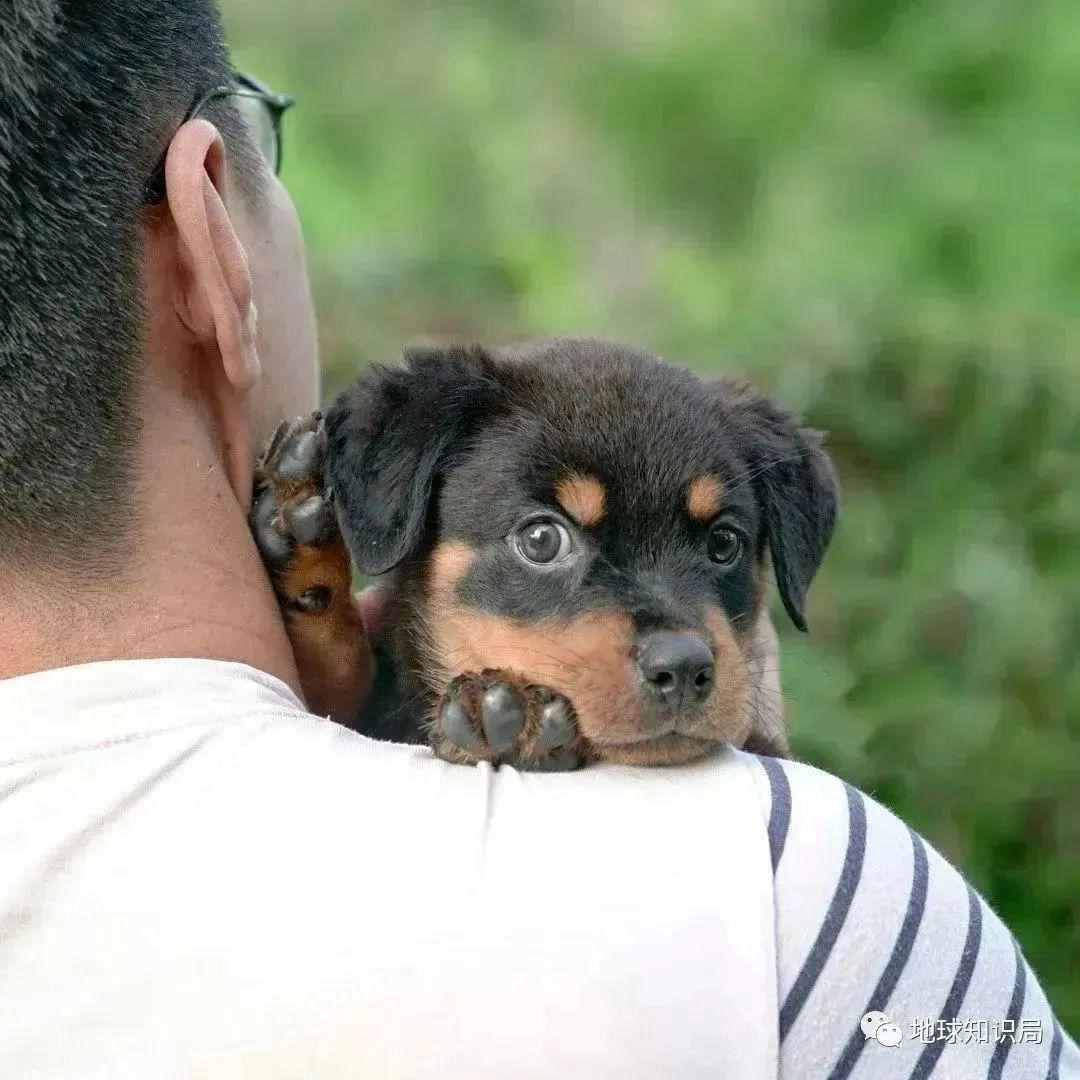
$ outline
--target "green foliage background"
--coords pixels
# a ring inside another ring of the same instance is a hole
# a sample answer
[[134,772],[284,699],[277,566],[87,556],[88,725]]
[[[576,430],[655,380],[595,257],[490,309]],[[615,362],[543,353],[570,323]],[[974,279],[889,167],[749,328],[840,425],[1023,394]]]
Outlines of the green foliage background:
[[225,0],[237,62],[301,98],[287,128],[285,177],[298,202],[309,239],[329,391],[369,360],[393,358],[405,340],[446,336],[495,342],[529,335],[594,334],[634,341],[705,371],[744,372],[829,432],[847,496],[839,534],[811,598],[811,636],[783,633],[784,680],[798,755],[854,781],[896,810],[963,868],[1017,933],[1068,1029],[1080,1030],[1080,202],[1080,7],[1072,0],[686,0],[496,0],[468,3]]

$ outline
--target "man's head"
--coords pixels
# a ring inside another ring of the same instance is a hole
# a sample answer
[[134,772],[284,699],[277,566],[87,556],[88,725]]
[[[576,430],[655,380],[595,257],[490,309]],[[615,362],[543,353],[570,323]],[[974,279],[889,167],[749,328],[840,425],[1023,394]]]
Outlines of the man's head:
[[[92,574],[115,564],[138,529],[139,493],[148,478],[140,455],[168,430],[196,456],[208,445],[242,504],[253,452],[280,416],[314,406],[317,381],[313,324],[299,230],[291,203],[257,148],[233,98],[217,97],[183,123],[196,100],[233,80],[214,0],[22,0],[7,6],[0,25],[0,561]],[[165,198],[147,206],[144,186],[164,156]]]

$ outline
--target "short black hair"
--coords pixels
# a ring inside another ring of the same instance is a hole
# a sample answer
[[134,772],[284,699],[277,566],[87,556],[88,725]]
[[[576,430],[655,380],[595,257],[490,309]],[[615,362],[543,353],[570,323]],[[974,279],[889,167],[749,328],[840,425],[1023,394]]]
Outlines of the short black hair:
[[[232,71],[215,0],[0,0],[0,562],[46,566],[89,574],[109,569],[126,545],[134,500],[133,449],[139,431],[134,399],[145,318],[140,287],[140,226],[144,186],[185,113],[200,94],[231,81]],[[256,153],[236,110],[220,100],[209,113],[242,163]]]

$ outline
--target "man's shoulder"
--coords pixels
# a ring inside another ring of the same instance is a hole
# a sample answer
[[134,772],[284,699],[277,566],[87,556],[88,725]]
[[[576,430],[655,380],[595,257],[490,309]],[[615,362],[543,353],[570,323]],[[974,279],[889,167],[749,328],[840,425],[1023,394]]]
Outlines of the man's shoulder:
[[427,747],[378,742],[308,712],[293,692],[274,677],[241,664],[191,660],[157,660],[84,665],[0,683],[0,760],[14,773],[53,780],[36,784],[39,799],[63,789],[64,816],[94,818],[133,789],[142,794],[124,813],[127,827],[162,831],[181,818],[188,838],[205,828],[209,847],[229,833],[238,844],[251,829],[253,845],[272,827],[279,843],[318,831],[345,845],[360,836],[369,850],[386,846],[423,852],[487,845],[504,836],[542,853],[556,835],[565,849],[578,843],[602,862],[649,857],[670,860],[717,848],[717,822],[743,822],[739,829],[724,828],[724,845],[741,844],[740,859],[765,850],[761,815],[747,814],[757,801],[742,755],[727,751],[694,767],[650,770],[604,765],[564,775],[531,775],[505,768],[453,766],[437,759]]
[[[276,1057],[266,1075],[341,1074],[438,1076],[703,1075],[722,1060],[742,1077],[775,1076],[775,1035],[759,1019],[775,1008],[774,928],[767,848],[752,782],[733,753],[687,768],[663,770],[604,766],[569,774],[525,774],[510,768],[448,766],[422,747],[377,743],[276,700],[238,705],[233,691],[218,695],[199,689],[200,711],[140,725],[126,738],[84,744],[49,758],[23,759],[16,789],[0,806],[0,848],[6,851],[0,917],[17,928],[0,946],[0,989],[39,1003],[40,1028],[0,1026],[6,1042],[36,1054],[60,1025],[72,1045],[101,1047],[100,1033],[118,1016],[140,1018],[131,1031],[163,1030],[200,1060],[225,1061],[258,1038],[269,1047],[283,1030],[326,1057],[289,1070]],[[75,970],[108,971],[87,995],[56,998],[42,955],[61,956]],[[485,1036],[478,1041],[470,1016],[480,1017]],[[152,1053],[152,1040],[138,1036],[138,1051]]]

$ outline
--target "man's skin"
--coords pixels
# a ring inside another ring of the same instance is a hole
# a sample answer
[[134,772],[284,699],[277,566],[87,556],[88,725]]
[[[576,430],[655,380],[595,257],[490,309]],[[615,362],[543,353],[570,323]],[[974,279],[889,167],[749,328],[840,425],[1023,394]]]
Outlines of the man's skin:
[[[213,124],[197,118],[182,125],[170,144],[166,165],[167,207],[146,212],[143,266],[148,315],[139,411],[142,421],[137,457],[139,481],[132,542],[118,574],[103,587],[57,578],[53,572],[5,574],[0,678],[98,660],[164,657],[195,657],[243,662],[279,678],[300,694],[299,676],[277,604],[247,525],[255,455],[280,420],[318,407],[319,371],[313,309],[299,222],[290,196],[268,169],[261,179],[261,196],[253,203],[229,179],[224,142]],[[359,602],[370,619],[377,615],[378,593],[367,593]]]

